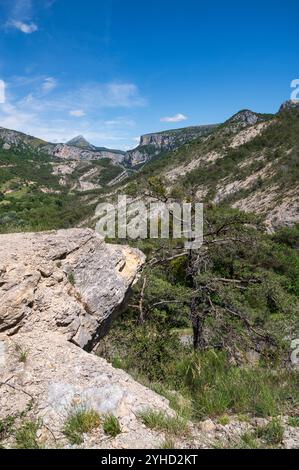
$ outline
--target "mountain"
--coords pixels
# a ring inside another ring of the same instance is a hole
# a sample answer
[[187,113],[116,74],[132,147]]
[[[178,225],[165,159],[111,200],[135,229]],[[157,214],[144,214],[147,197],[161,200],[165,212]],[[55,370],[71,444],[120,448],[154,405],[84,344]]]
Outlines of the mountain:
[[206,135],[190,142],[147,163],[132,180],[132,185],[139,188],[143,181],[150,177],[163,175],[166,187],[175,194],[196,194],[198,200],[220,204],[227,204],[245,211],[261,214],[270,231],[282,226],[291,226],[299,221],[299,190],[298,186],[299,146],[299,107],[289,103],[282,105],[278,114],[272,115],[256,113],[248,110],[240,111],[222,125],[216,127]]
[[74,144],[52,143],[24,134],[20,132],[3,128],[0,127],[0,146],[4,150],[12,150],[16,152],[29,151],[40,154],[44,154],[63,159],[88,161],[89,160],[98,160],[108,158],[115,162],[122,163],[124,156],[124,152],[117,150],[112,150],[104,148],[98,148],[91,145],[82,137],[72,139]]
[[162,154],[171,150],[173,150],[188,142],[199,138],[212,132],[218,125],[205,125],[203,126],[198,126],[166,131],[156,133],[148,134],[141,136],[138,147],[127,152],[125,158],[125,162],[132,167],[137,167]]
[[168,151],[178,148],[185,143],[207,135],[215,129],[218,125],[207,125],[205,126],[198,126],[143,135],[140,139],[140,143],[138,147],[127,152],[103,147],[98,147],[91,144],[81,135],[77,136],[66,143],[52,143],[12,130],[0,128],[0,144],[3,150],[13,150],[17,152],[27,150],[49,155],[56,158],[60,158],[66,160],[76,160],[87,161],[98,160],[108,158],[117,163],[124,163],[127,168],[132,168],[137,167],[155,158]]
[[67,145],[74,146],[81,148],[83,148],[89,150],[96,150],[96,148],[85,139],[84,136],[80,135],[76,137],[67,142]]
[[98,147],[91,144],[81,135],[80,135],[76,137],[67,142],[68,147],[69,146],[81,148],[81,149],[93,151],[99,153],[99,152],[103,154],[105,158],[109,158],[121,161],[126,153],[125,151],[113,149],[109,149],[105,147]]

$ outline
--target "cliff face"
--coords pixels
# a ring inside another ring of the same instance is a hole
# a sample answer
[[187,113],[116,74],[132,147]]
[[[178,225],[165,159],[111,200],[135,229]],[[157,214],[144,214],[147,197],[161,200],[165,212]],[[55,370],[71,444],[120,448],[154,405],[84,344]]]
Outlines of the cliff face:
[[108,149],[100,150],[91,150],[75,146],[71,146],[66,144],[48,144],[40,148],[40,151],[48,154],[51,156],[67,160],[74,160],[87,161],[98,160],[106,158],[110,159],[114,162],[122,162],[124,158],[123,154],[117,151],[113,151]]
[[134,167],[145,163],[161,153],[174,150],[185,144],[205,135],[208,135],[217,125],[208,125],[206,126],[199,126],[156,133],[143,135],[140,139],[140,143],[138,147],[130,151],[128,151],[125,157],[125,162],[130,166]]
[[9,150],[13,149],[17,151],[21,151],[28,150],[35,153],[42,154],[47,154],[52,157],[73,160],[96,160],[108,158],[115,162],[123,162],[125,152],[103,148],[99,148],[92,146],[86,142],[87,145],[80,145],[76,145],[76,141],[65,144],[61,143],[57,144],[50,143],[34,137],[16,131],[3,128],[0,127],[0,139],[2,150]]

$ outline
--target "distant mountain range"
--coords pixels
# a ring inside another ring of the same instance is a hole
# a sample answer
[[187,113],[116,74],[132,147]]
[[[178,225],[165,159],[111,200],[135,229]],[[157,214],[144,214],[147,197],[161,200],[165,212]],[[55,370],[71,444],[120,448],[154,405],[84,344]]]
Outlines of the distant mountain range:
[[63,159],[88,161],[89,160],[98,160],[108,158],[117,163],[122,163],[127,167],[137,167],[143,164],[162,153],[178,148],[185,143],[196,139],[211,132],[217,125],[208,125],[206,126],[198,126],[181,129],[159,132],[141,136],[139,145],[134,149],[126,152],[121,150],[110,149],[103,147],[98,147],[91,144],[81,135],[77,136],[66,143],[50,143],[17,131],[5,129],[0,127],[0,144],[3,150],[13,150],[18,151],[30,148],[36,152],[45,153],[51,156]]

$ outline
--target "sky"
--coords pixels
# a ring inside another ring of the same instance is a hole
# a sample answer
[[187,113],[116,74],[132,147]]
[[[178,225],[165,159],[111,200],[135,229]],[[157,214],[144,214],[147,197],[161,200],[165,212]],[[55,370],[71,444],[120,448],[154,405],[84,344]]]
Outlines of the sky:
[[191,0],[0,0],[0,126],[21,131],[54,142],[64,142],[80,134],[96,145],[119,149],[128,149],[137,146],[139,136],[146,133],[189,126],[222,122],[241,109],[248,108],[258,112],[274,113],[292,93],[291,82],[299,78],[299,2],[295,0],[207,1]]

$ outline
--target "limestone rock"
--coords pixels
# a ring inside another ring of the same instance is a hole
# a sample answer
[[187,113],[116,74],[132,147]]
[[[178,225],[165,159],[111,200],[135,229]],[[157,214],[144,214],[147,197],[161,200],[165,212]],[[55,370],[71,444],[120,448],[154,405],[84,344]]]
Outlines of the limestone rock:
[[263,119],[256,113],[249,110],[242,110],[229,119],[229,122],[235,122],[242,123],[246,125],[252,125]]
[[74,229],[34,234],[10,234],[1,236],[0,271],[0,332],[5,331],[9,334],[13,334],[16,328],[29,330],[38,324],[39,331],[46,330],[58,330],[65,334],[67,338],[82,348],[91,349],[108,327],[119,311],[136,276],[144,261],[144,256],[140,251],[116,245],[108,245],[94,232],[88,229]]
[[[114,440],[105,435],[101,426],[90,434],[84,435],[83,448],[156,448],[165,436],[148,430],[137,417],[139,411],[149,408],[173,413],[168,406],[168,401],[136,382],[123,371],[115,369],[104,360],[84,349],[91,350],[120,308],[144,261],[144,255],[138,250],[116,245],[108,245],[93,231],[86,229],[73,229],[35,234],[13,234],[1,236],[0,273],[0,420],[10,417],[17,419],[33,420],[39,423],[38,437],[44,447],[71,447],[62,431],[69,413],[79,408],[97,410],[102,416],[110,412],[119,418],[122,433]],[[4,444],[9,447],[15,445],[9,441]]]

